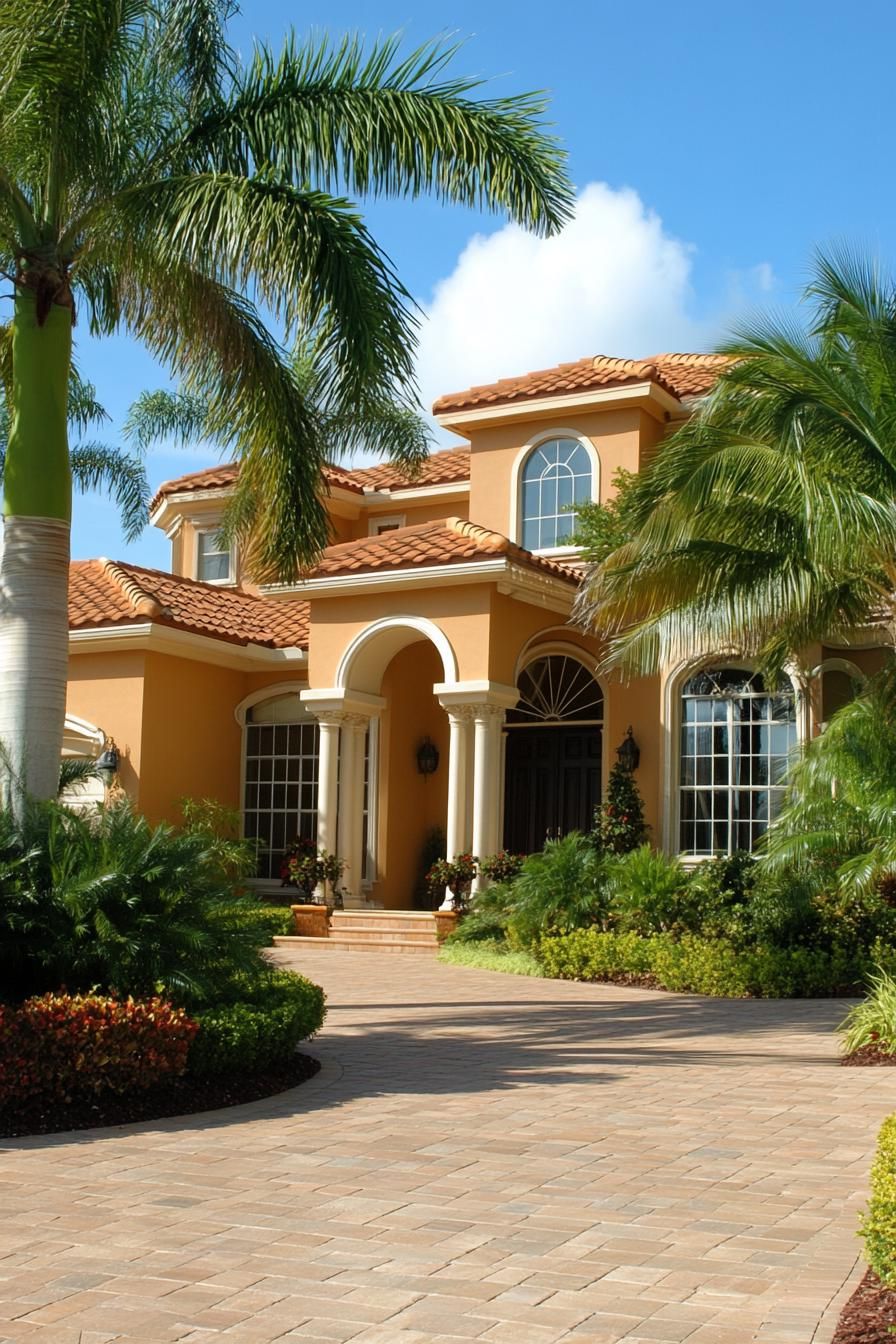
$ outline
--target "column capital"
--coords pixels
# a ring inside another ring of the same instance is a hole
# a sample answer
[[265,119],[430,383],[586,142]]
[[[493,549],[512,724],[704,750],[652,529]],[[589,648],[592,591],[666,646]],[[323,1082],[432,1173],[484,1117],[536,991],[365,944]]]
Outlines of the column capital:
[[492,706],[504,710],[515,707],[519,700],[519,691],[517,687],[482,679],[453,683],[438,683],[434,685],[433,690],[443,708],[452,713],[457,706],[470,706],[476,708],[483,706]]
[[319,689],[306,689],[301,692],[300,699],[309,712],[322,723],[330,722],[340,726],[347,723],[352,716],[359,716],[366,724],[373,717],[379,716],[387,703],[383,697],[343,688],[334,687]]

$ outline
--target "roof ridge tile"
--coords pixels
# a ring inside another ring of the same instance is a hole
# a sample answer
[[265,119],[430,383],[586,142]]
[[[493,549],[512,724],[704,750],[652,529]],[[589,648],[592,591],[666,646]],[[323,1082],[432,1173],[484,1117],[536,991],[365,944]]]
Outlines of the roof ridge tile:
[[127,568],[114,561],[106,560],[102,564],[103,572],[117,585],[136,614],[156,618],[165,614],[165,609],[155,596],[142,588]]

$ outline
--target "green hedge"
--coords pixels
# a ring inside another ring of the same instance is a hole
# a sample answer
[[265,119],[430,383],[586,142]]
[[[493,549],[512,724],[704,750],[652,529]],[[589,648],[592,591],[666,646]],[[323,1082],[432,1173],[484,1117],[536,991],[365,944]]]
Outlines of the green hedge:
[[438,960],[451,964],[532,977],[544,977],[545,972],[539,961],[527,951],[511,949],[505,941],[496,939],[465,943],[461,941],[455,942],[453,936],[442,945]]
[[537,953],[548,976],[563,979],[618,982],[643,981],[674,992],[692,992],[723,997],[812,997],[844,992],[861,984],[873,967],[893,958],[893,951],[876,945],[866,955],[835,948],[831,950],[761,947],[738,949],[723,939],[708,940],[689,935],[678,939],[663,934],[646,937],[587,929],[541,940]]
[[190,1048],[188,1068],[193,1075],[203,1077],[275,1067],[287,1061],[299,1043],[320,1029],[325,1015],[325,995],[319,986],[299,975],[286,971],[273,971],[256,986],[247,986],[244,997],[232,1003],[216,1005],[193,1014],[200,1028]]
[[265,936],[266,944],[272,944],[274,936],[286,936],[294,933],[294,919],[290,906],[259,905],[257,906],[241,905],[228,912],[228,921],[240,929],[255,929]]
[[880,1131],[876,1156],[871,1173],[871,1194],[867,1213],[863,1221],[862,1232],[865,1242],[867,1259],[872,1269],[888,1288],[896,1289],[896,1115],[892,1115],[884,1123]]

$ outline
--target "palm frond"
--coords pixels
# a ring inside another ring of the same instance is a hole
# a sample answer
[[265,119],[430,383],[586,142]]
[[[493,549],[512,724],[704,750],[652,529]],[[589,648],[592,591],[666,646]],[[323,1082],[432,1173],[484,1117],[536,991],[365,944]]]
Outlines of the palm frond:
[[145,528],[148,517],[148,509],[151,493],[143,461],[118,449],[97,443],[81,442],[71,450],[70,458],[73,483],[82,492],[102,490],[110,496],[118,508],[125,540],[129,542],[135,540]]
[[208,438],[208,402],[206,397],[180,390],[158,389],[141,393],[130,406],[123,430],[124,440],[133,442],[138,451],[145,454],[155,442],[170,441],[180,448]]

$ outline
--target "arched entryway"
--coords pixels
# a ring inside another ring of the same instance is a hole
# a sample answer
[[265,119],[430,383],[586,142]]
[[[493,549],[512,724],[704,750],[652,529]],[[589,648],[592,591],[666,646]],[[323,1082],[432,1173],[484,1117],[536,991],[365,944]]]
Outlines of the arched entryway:
[[513,853],[531,853],[541,849],[547,839],[576,830],[588,832],[601,797],[604,696],[601,687],[587,667],[570,653],[551,653],[537,657],[524,668],[518,679],[520,698],[518,705],[506,713],[504,846]]

